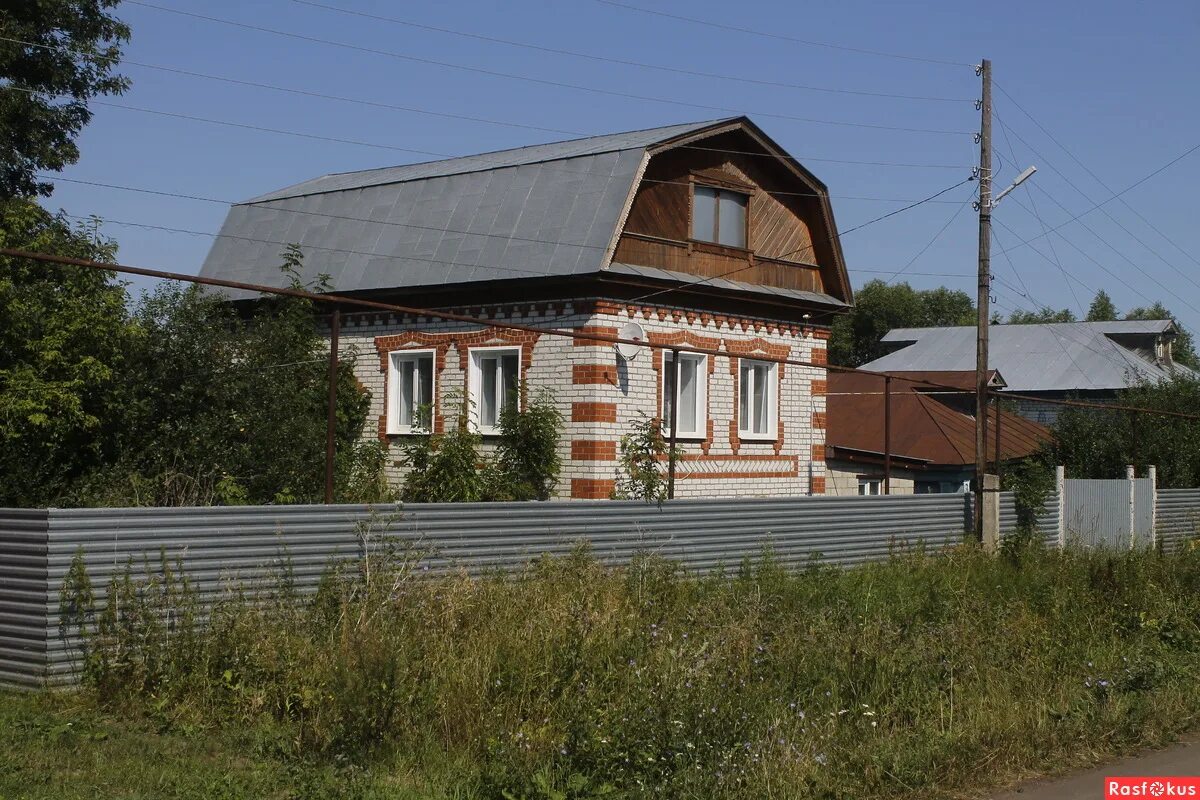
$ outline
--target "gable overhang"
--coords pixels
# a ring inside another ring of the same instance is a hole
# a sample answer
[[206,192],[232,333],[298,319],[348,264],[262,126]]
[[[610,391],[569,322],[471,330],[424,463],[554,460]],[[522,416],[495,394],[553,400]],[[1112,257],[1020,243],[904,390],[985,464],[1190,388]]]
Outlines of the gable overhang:
[[662,141],[647,148],[606,252],[600,269],[607,269],[610,265],[620,237],[624,231],[632,205],[650,159],[663,152],[737,130],[746,134],[781,163],[803,184],[813,192],[819,203],[821,214],[833,256],[833,265],[841,300],[849,307],[853,305],[853,291],[837,229],[827,186],[764,132],[746,116],[713,122],[710,126]]

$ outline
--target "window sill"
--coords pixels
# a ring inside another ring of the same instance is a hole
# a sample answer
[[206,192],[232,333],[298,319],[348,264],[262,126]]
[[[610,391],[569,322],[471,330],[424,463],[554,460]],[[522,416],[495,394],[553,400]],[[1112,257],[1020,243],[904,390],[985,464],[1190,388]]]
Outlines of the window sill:
[[716,242],[691,238],[687,241],[694,249],[699,251],[749,260],[755,251],[747,248],[723,244]]
[[759,434],[739,432],[738,437],[740,443],[777,443],[779,439],[778,434]]
[[417,436],[427,436],[431,435],[431,432],[427,430],[389,430],[385,432],[385,436],[392,437]]

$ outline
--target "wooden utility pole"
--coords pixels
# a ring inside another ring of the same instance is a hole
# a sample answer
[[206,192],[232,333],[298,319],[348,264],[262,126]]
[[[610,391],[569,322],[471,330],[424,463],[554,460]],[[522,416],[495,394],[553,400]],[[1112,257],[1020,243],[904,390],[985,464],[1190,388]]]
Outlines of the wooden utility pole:
[[977,493],[974,508],[975,533],[978,540],[983,542],[983,492],[987,461],[986,446],[986,431],[988,411],[987,377],[988,365],[988,344],[990,305],[990,258],[992,170],[991,131],[992,104],[991,95],[991,61],[984,58],[978,70],[982,82],[979,179],[979,219],[976,380],[976,433],[975,452]]

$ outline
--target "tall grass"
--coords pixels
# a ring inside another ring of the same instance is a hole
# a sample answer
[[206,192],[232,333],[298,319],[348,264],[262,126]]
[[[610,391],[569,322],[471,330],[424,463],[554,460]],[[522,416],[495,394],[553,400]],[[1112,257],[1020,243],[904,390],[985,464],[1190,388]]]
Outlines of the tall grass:
[[482,797],[886,797],[938,795],[1086,760],[1093,755],[1162,741],[1196,723],[1200,702],[1200,553],[1058,554],[1029,549],[995,559],[964,547],[939,557],[914,555],[848,570],[816,566],[789,572],[765,560],[719,576],[690,576],[665,561],[645,557],[622,569],[604,567],[583,550],[568,558],[538,561],[517,576],[430,576],[416,559],[388,553],[355,568],[331,569],[315,597],[297,598],[284,575],[270,595],[225,597],[206,618],[186,587],[115,582],[120,606],[97,617],[75,608],[73,624],[85,624],[86,685],[100,702],[211,726],[269,723],[287,730],[287,747],[297,755],[403,770],[431,786]]

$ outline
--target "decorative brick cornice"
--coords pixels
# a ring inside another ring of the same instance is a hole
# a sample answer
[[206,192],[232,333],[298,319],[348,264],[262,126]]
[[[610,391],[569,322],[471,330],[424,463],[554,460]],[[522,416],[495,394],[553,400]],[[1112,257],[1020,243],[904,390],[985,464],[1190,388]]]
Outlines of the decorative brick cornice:
[[[575,332],[617,338],[618,336],[618,329],[614,327],[604,326],[585,325],[573,329]],[[610,347],[611,343],[607,342],[576,338],[572,340],[574,346],[585,347]]]
[[506,329],[497,325],[473,332],[441,334],[454,343],[458,352],[460,369],[465,375],[467,371],[469,349],[473,347],[496,346],[516,346],[529,345],[521,347],[521,363],[522,373],[528,370],[532,363],[533,347],[542,336],[540,332]]

